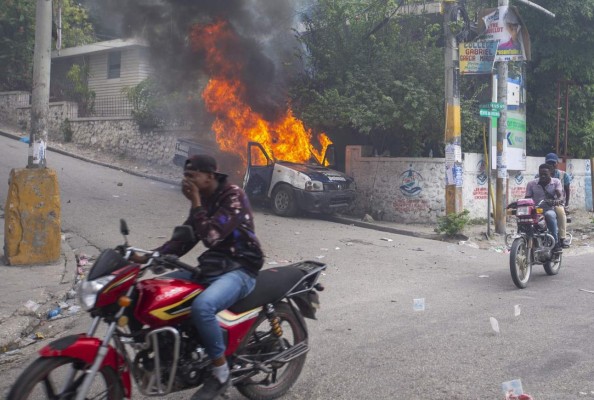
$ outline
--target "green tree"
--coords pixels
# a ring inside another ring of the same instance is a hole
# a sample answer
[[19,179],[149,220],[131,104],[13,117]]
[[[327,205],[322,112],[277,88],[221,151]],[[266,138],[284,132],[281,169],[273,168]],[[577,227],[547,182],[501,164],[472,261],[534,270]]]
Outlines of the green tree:
[[389,151],[391,155],[422,156],[431,148],[438,152],[442,150],[444,118],[443,101],[443,50],[438,44],[443,31],[435,16],[422,15],[397,17],[393,11],[399,6],[392,1],[352,3],[320,0],[305,19],[306,30],[299,36],[306,50],[302,54],[309,71],[293,86],[292,95],[294,109],[308,125],[316,129],[348,136],[357,141],[373,144],[378,152]]
[[[30,90],[31,86],[35,32],[35,20],[36,2],[29,0],[5,0],[0,3],[0,90]],[[95,42],[93,27],[88,21],[88,16],[84,8],[72,0],[62,0],[62,24],[63,40],[62,47],[70,47]]]
[[28,0],[5,0],[0,5],[0,90],[30,90],[32,69],[32,56],[34,48],[35,14],[35,2]]
[[[568,154],[575,157],[591,157],[594,140],[594,118],[592,112],[594,105],[594,35],[594,0],[542,0],[537,3],[556,14],[555,18],[544,17],[542,13],[532,8],[519,5],[520,11],[529,31],[531,40],[532,60],[527,63],[527,91],[528,95],[527,112],[527,145],[529,155],[542,155],[555,149],[555,134],[557,127],[557,81],[572,81],[569,100],[568,139]],[[561,91],[561,135],[564,131],[565,101]]]

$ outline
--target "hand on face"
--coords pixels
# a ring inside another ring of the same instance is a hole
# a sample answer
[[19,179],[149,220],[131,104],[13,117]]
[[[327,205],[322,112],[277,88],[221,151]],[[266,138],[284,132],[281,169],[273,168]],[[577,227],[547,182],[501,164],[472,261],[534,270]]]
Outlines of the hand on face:
[[200,190],[198,185],[192,172],[186,171],[182,180],[182,192],[186,198],[193,202],[200,202]]

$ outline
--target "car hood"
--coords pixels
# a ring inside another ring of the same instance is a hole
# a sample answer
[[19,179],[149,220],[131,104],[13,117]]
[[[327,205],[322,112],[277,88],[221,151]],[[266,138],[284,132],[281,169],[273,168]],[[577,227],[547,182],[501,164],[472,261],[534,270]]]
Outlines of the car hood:
[[311,179],[325,183],[332,182],[346,182],[350,183],[354,180],[341,172],[318,165],[312,164],[303,164],[281,161],[277,163],[289,168],[293,169],[306,175]]

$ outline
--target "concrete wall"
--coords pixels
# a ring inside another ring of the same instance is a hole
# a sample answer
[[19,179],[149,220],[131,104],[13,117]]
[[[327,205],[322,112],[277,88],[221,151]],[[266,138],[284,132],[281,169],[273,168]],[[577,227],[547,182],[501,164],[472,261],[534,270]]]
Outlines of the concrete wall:
[[[71,120],[78,117],[78,105],[74,102],[52,102],[50,106],[48,125],[48,141],[63,141],[64,137],[61,126],[63,121],[67,119]],[[30,130],[30,117],[31,109],[30,105],[25,107],[18,107],[16,111],[19,126],[28,133]]]
[[[354,178],[357,186],[357,196],[352,212],[361,215],[367,213],[384,220],[407,223],[436,223],[437,217],[445,215],[445,158],[403,158],[373,157],[362,146],[346,146],[346,173]],[[464,166],[462,195],[464,208],[469,210],[472,218],[487,218],[487,178],[482,154],[464,153]],[[592,189],[590,160],[570,159],[567,162],[567,171],[572,178],[570,208],[592,210]],[[538,171],[538,166],[544,162],[544,157],[527,157],[527,171],[509,171],[507,194],[509,203],[524,196],[526,184],[535,177]],[[496,173],[492,172],[492,187],[495,192]]]
[[125,156],[153,162],[163,165],[170,165],[174,157],[175,147],[178,137],[185,137],[192,136],[190,131],[181,129],[169,130],[140,131],[135,121],[131,118],[115,117],[111,118],[80,118],[71,120],[70,125],[73,132],[72,141],[81,145]]
[[444,159],[432,158],[396,158],[363,156],[368,154],[363,146],[346,146],[346,173],[354,178],[357,189],[357,194],[355,204],[352,210],[354,214],[362,214],[367,213],[389,221],[423,223],[435,222],[438,216],[445,215],[445,200]]
[[30,101],[30,92],[14,91],[12,92],[0,92],[0,120],[6,124],[15,125],[18,123],[18,117],[17,110],[19,107],[28,106]]

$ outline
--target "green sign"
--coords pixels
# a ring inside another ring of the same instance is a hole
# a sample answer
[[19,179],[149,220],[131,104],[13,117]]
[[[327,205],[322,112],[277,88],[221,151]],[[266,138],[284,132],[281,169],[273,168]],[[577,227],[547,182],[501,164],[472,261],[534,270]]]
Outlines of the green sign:
[[500,117],[500,112],[496,110],[482,109],[481,107],[480,112],[480,116],[483,117]]
[[505,106],[503,103],[491,102],[492,103],[482,104],[478,107],[481,109],[504,110]]

